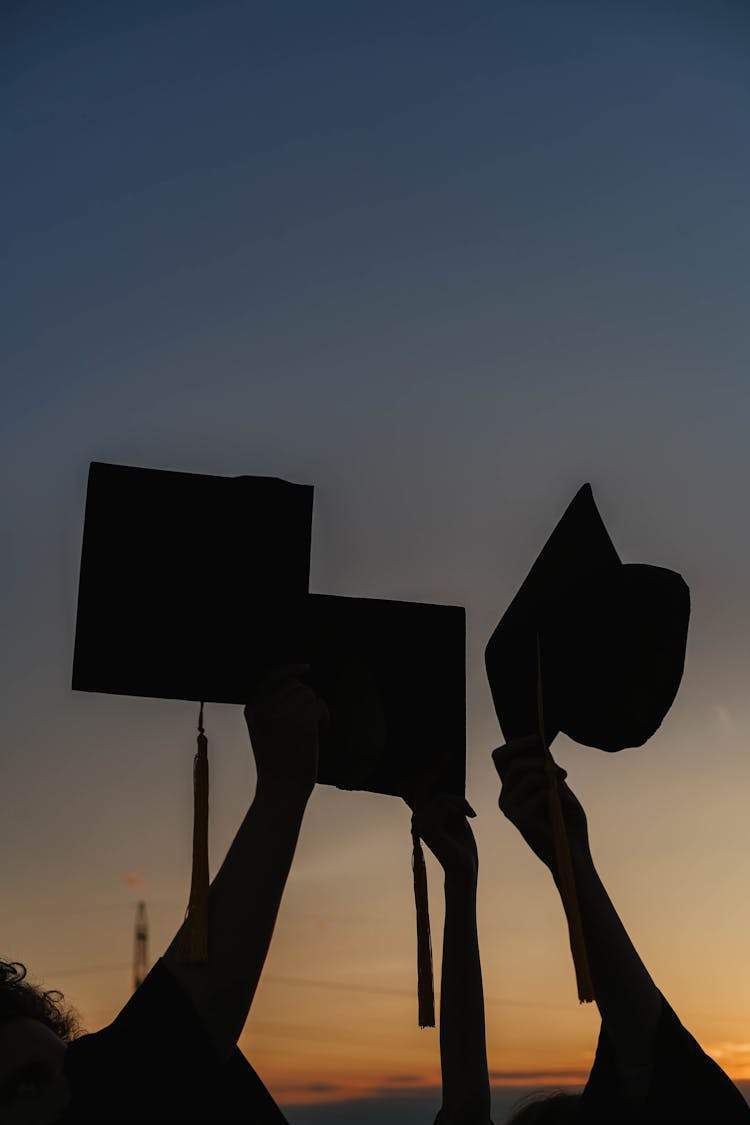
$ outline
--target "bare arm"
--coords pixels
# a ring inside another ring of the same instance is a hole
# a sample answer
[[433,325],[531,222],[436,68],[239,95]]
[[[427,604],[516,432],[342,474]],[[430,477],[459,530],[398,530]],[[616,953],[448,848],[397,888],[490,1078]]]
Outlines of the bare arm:
[[[560,771],[559,789],[568,832],[584,934],[596,1001],[604,1026],[620,1062],[627,1067],[639,1067],[652,1062],[656,1034],[661,1012],[661,995],[634,947],[598,875],[590,851],[586,818],[583,808],[565,782],[565,771]],[[493,752],[493,760],[503,783],[499,803],[501,810],[518,829],[534,852],[550,870],[557,885],[553,840],[547,805],[548,784],[541,744],[536,737],[515,740]]]
[[444,868],[445,906],[439,1025],[443,1098],[436,1125],[488,1125],[490,1117],[490,1091],[486,1051],[484,1003],[476,917],[478,858],[473,835],[464,811],[474,812],[462,801],[447,797],[435,797],[416,806],[413,818],[414,828]]
[[279,676],[270,679],[245,712],[259,775],[255,797],[209,890],[209,961],[201,964],[182,964],[177,957],[177,935],[164,956],[164,962],[188,994],[222,1057],[230,1056],[247,1018],[269,947],[283,891],[292,862],[304,813],[317,774],[317,734],[322,705],[311,690],[297,680]]

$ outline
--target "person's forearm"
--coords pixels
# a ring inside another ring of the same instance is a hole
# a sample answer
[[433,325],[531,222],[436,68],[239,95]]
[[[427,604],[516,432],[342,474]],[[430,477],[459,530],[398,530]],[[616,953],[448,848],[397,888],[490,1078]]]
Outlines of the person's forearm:
[[476,919],[476,876],[463,875],[457,876],[447,875],[445,881],[445,911],[440,1006],[440,1040],[443,1095],[443,1110],[439,1120],[447,1125],[487,1125],[490,1115],[490,1090],[487,1066],[484,1003]]
[[259,786],[254,799],[210,888],[208,930],[210,971],[208,965],[179,963],[176,936],[164,957],[170,969],[186,988],[221,1053],[225,1056],[234,1047],[246,1020],[269,947],[280,903],[294,854],[309,792],[294,793],[272,786]]
[[643,963],[618,915],[598,874],[589,850],[573,848],[572,855],[578,900],[596,1002],[605,1028],[622,1063],[640,1065],[652,1061],[655,1038],[661,1012],[661,995]]

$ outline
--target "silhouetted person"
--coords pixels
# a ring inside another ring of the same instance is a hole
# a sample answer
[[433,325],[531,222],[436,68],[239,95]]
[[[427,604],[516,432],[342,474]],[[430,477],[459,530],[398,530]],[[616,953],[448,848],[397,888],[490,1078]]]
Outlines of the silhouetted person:
[[[750,1122],[750,1108],[725,1073],[703,1051],[683,1026],[649,975],[618,916],[597,873],[591,854],[584,810],[564,780],[566,771],[559,770],[559,789],[566,822],[585,939],[595,995],[602,1022],[595,1063],[583,1094],[557,1093],[548,1099],[537,1098],[510,1117],[514,1125],[561,1122],[615,1125],[620,1122],[658,1123],[698,1121],[721,1125]],[[548,810],[548,778],[540,739],[533,737],[515,739],[493,752],[493,760],[503,783],[498,806],[557,880],[554,845]]]
[[0,1125],[48,1125],[79,1122],[199,1123],[206,1125],[243,1121],[257,1125],[283,1123],[285,1118],[237,1046],[261,974],[307,803],[315,783],[318,764],[318,725],[325,708],[311,689],[281,670],[269,675],[245,711],[257,768],[255,796],[212,884],[209,903],[209,957],[206,963],[184,964],[177,961],[177,936],[111,1025],[91,1035],[77,1035],[75,1016],[62,1008],[59,994],[42,993],[23,982],[23,968],[0,963]]
[[445,907],[439,1026],[442,1081],[442,1105],[434,1125],[487,1125],[490,1121],[490,1089],[486,1054],[484,1005],[476,919],[478,857],[474,836],[464,813],[475,815],[463,798],[437,796],[420,800],[415,806],[412,819],[414,828],[444,869]]
[[43,1125],[58,1121],[69,1100],[69,1089],[64,1073],[64,1062],[67,1044],[73,1041],[79,1033],[78,1017],[72,1009],[64,1006],[62,994],[54,991],[43,991],[25,980],[26,968],[19,963],[0,962],[0,1123],[6,1125]]

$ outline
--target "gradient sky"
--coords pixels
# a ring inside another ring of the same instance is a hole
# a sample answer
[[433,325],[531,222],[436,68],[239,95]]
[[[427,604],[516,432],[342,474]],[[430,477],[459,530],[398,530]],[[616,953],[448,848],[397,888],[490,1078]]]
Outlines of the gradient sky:
[[[496,808],[498,785],[488,754],[500,739],[483,670],[483,645],[568,500],[588,479],[622,558],[677,568],[692,587],[693,611],[685,675],[675,706],[647,748],[610,756],[557,740],[554,751],[587,809],[593,846],[602,875],[650,971],[687,1026],[736,1079],[750,1078],[749,894],[750,793],[748,427],[750,18],[739,1],[413,3],[43,2],[16,0],[0,12],[0,112],[3,134],[2,512],[3,746],[0,762],[1,952],[68,994],[92,1029],[110,1020],[128,996],[135,901],[147,900],[154,957],[164,949],[181,919],[188,890],[194,708],[186,703],[75,694],[69,689],[86,472],[91,459],[209,473],[275,475],[316,485],[311,588],[322,592],[464,603],[469,627],[468,797],[479,813],[480,921],[491,1067],[496,1084],[583,1081],[596,1044],[596,1011],[577,1004],[562,912],[549,878]],[[397,800],[320,788],[312,799],[261,987],[241,1044],[279,1101],[289,1104],[366,1095],[396,1105],[440,1077],[436,1032],[417,1030],[408,811]],[[215,871],[253,793],[253,766],[240,709],[214,706],[207,713],[212,755],[211,863]],[[435,964],[440,958],[441,885],[430,865]],[[314,1121],[293,1106],[291,1122]]]

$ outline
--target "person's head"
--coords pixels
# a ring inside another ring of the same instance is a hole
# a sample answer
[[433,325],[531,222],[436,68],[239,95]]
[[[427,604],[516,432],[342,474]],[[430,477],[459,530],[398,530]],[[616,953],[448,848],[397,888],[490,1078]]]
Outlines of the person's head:
[[505,1125],[566,1125],[576,1123],[581,1095],[556,1090],[552,1092],[541,1091],[527,1096],[516,1105]]
[[63,995],[55,991],[44,991],[26,980],[26,968],[20,963],[0,961],[0,1125],[49,1125],[58,1120],[70,1098],[63,1068],[63,1062],[67,1045],[80,1033],[78,1019],[74,1011],[63,1004]]

